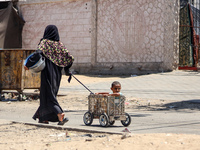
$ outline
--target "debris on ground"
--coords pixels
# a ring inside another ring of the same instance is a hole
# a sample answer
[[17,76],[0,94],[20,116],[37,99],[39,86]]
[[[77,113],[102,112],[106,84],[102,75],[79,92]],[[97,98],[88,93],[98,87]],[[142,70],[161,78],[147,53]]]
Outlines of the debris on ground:
[[1,93],[0,97],[0,101],[25,101],[38,100],[39,98],[39,93],[33,93],[25,94],[27,93],[21,94],[20,94],[12,92],[5,92]]
[[146,149],[150,150],[159,149],[165,150],[172,149],[187,149],[194,150],[199,148],[200,135],[180,134],[163,133],[157,134],[135,134],[125,133],[121,135],[94,133],[81,132],[71,131],[60,129],[54,129],[42,127],[26,125],[17,123],[13,124],[12,122],[8,124],[1,124],[1,132],[0,139],[1,143],[0,145],[0,149],[9,150],[13,149],[18,150],[25,149],[23,150],[36,149],[46,149],[50,150],[59,149],[70,149],[74,150],[79,149],[83,150],[88,149],[93,149],[100,150],[98,149],[113,150],[120,150],[124,149],[128,150],[137,149]]

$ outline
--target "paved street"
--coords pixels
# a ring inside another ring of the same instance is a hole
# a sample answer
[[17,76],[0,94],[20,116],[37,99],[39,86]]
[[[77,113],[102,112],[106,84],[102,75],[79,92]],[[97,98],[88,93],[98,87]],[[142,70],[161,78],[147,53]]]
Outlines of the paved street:
[[[175,101],[180,104],[183,101],[187,101],[199,105],[200,101],[200,97],[199,93],[200,89],[199,82],[200,84],[200,73],[196,72],[174,71],[174,72],[154,74],[138,76],[127,77],[123,77],[119,80],[122,85],[122,93],[127,97],[132,97],[146,99],[152,99],[165,100],[170,103],[171,101]],[[175,110],[162,110],[146,111],[127,109],[126,112],[128,112],[131,117],[132,121],[131,125],[127,128],[133,133],[177,133],[196,134],[200,134],[200,113],[199,109],[194,110],[188,109],[182,109],[180,108]],[[83,122],[83,115],[88,110],[82,110],[78,111],[65,111],[70,120],[66,125],[66,127],[73,128],[91,130],[113,132],[122,132],[125,128],[120,121],[115,121],[117,122],[113,126],[105,128],[100,126],[98,119],[95,119],[91,126],[85,126]],[[20,122],[37,123],[36,121],[32,120],[31,116],[33,115],[34,111],[27,111],[26,114],[22,114],[24,110],[15,110],[14,114],[7,114],[5,115],[2,111],[0,114],[1,122],[5,120],[20,121]],[[62,86],[60,89],[59,94],[80,93],[90,94],[82,85],[78,84],[73,86]],[[92,92],[96,92],[109,91],[110,85],[112,78],[110,78],[110,82],[107,81],[99,83],[90,83],[86,85]],[[53,122],[52,125],[56,125]]]
[[[189,71],[188,72],[182,71],[174,71],[172,72],[166,73],[152,74],[148,75],[136,76],[132,75],[132,77],[121,77],[120,81],[119,79],[118,81],[122,84],[122,88],[121,92],[126,96],[130,96],[138,98],[156,99],[173,100],[181,101],[186,100],[200,100],[200,94],[199,96],[200,86],[199,87],[200,79],[200,74],[199,72],[195,72]],[[112,82],[112,78],[110,82],[105,82],[88,84],[86,85],[93,93],[105,91],[110,91],[110,85]],[[60,93],[71,93],[71,91],[78,92],[83,92],[88,93],[88,91],[80,84],[77,86],[71,86],[61,87],[60,89]],[[84,80],[80,82],[84,83]]]

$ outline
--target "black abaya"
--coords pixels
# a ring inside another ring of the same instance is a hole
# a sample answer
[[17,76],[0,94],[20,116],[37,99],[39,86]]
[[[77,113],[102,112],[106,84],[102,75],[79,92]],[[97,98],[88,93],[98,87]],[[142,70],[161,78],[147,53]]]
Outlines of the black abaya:
[[[40,97],[40,105],[33,117],[33,119],[34,119],[38,118],[40,122],[44,122],[49,121],[55,122],[59,121],[58,116],[56,115],[63,113],[63,111],[58,102],[56,98],[59,88],[62,75],[62,71],[63,67],[60,66],[64,66],[65,73],[66,75],[70,75],[69,73],[69,69],[72,65],[74,59],[73,56],[69,55],[68,51],[67,50],[59,40],[59,35],[57,27],[54,25],[48,25],[45,29],[45,31],[43,37],[40,42],[38,46],[38,51],[35,52],[38,53],[42,54],[45,58],[45,68],[42,70],[41,75]],[[45,42],[46,43],[41,44],[41,42]],[[50,57],[52,56],[57,56],[55,57]]]
[[38,118],[40,122],[46,121],[50,121],[55,122],[59,121],[58,118],[57,114],[59,113],[63,113],[63,111],[58,102],[56,98],[59,89],[62,73],[62,67],[60,67],[56,65],[48,59],[46,57],[45,61],[46,65],[44,69],[41,73],[41,78],[40,97],[40,105],[33,118],[34,119]]

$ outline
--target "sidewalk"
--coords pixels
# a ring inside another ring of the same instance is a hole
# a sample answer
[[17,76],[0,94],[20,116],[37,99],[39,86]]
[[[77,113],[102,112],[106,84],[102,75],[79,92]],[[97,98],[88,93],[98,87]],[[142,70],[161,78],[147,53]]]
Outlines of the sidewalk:
[[[200,93],[199,95],[200,87],[200,73],[198,72],[186,71],[173,71],[173,72],[154,74],[137,76],[127,77],[121,77],[118,81],[122,84],[122,88],[121,92],[127,97],[131,97],[149,99],[153,99],[174,100],[178,101],[189,100],[200,100]],[[93,93],[105,91],[110,91],[110,84],[113,82],[112,77],[109,82],[107,81],[99,83],[93,83],[85,84]],[[89,93],[80,83],[79,85],[73,86],[69,86],[67,85],[63,87],[60,87],[60,89],[59,93],[62,94],[69,94],[72,92],[80,93],[85,93],[89,95]],[[83,83],[84,85],[84,81],[80,81]]]

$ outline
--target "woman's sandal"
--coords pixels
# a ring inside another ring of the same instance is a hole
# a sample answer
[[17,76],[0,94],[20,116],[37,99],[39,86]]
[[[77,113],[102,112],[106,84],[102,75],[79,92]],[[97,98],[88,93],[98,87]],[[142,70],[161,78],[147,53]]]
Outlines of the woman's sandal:
[[59,121],[58,124],[59,125],[63,125],[70,120],[68,118],[64,118],[63,121]]

